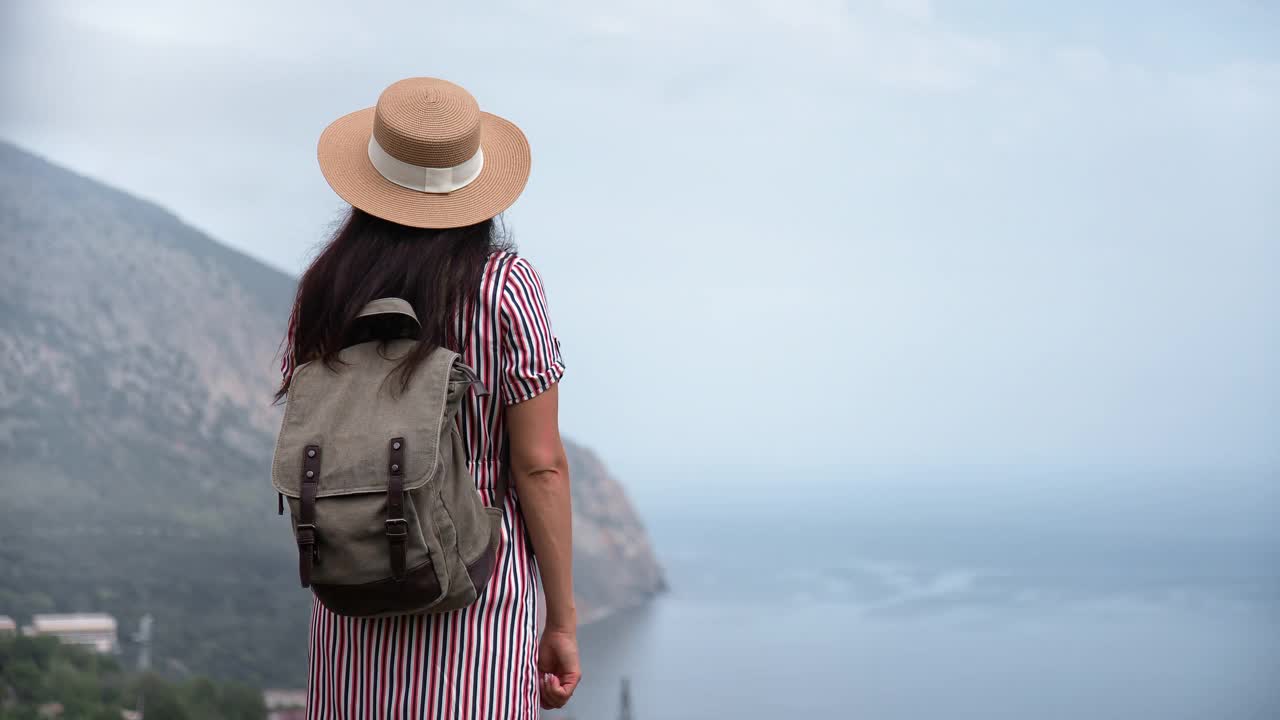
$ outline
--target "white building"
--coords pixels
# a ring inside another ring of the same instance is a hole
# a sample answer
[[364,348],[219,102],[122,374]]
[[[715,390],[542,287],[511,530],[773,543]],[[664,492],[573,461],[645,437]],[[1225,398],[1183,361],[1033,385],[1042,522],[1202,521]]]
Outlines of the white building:
[[15,634],[17,631],[17,626],[14,620],[8,616],[0,615],[0,635],[11,634]]
[[273,710],[305,707],[307,699],[307,691],[303,689],[287,689],[271,688],[263,690],[263,699],[266,709]]
[[23,629],[26,634],[40,636],[55,636],[65,643],[90,647],[101,653],[115,652],[118,645],[116,619],[111,615],[99,613],[83,613],[79,614],[39,614],[32,617],[31,625]]
[[307,694],[305,689],[264,689],[263,694],[264,705],[268,711],[267,720],[305,720]]

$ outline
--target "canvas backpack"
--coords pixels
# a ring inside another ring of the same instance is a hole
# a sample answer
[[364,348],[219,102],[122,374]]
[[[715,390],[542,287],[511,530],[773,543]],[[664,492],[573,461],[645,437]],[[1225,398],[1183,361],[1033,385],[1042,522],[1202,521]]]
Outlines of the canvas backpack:
[[468,389],[485,392],[475,372],[447,348],[434,349],[403,388],[397,368],[401,359],[416,346],[418,321],[409,303],[396,297],[371,301],[358,316],[359,333],[340,353],[332,368],[317,360],[294,369],[271,471],[281,514],[287,501],[298,550],[300,581],[330,610],[340,615],[363,617],[446,612],[473,603],[483,591],[494,568],[508,471],[497,480],[495,507],[485,507],[468,467],[466,447],[455,420]]

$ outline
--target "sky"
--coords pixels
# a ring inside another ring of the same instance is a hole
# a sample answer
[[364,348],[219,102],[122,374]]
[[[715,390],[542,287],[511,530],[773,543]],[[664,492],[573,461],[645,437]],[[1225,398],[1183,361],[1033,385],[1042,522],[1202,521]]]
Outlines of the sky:
[[509,1],[488,3],[214,2],[7,0],[0,11],[0,135],[57,162],[162,204],[216,239],[290,273],[301,272],[343,207],[318,174],[314,142],[331,119],[374,103],[381,88],[402,77],[431,74],[461,83],[489,110],[515,121],[530,138],[535,164],[527,191],[506,217],[517,244],[543,275],[569,371],[562,385],[562,426],[637,483],[717,470],[830,477],[861,468],[1092,468],[1280,470],[1280,6],[1262,1],[1066,3],[790,0]]

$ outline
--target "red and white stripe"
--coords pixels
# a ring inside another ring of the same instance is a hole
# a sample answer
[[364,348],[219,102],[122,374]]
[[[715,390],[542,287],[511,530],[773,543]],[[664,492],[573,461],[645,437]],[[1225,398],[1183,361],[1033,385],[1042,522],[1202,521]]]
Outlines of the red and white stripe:
[[[525,533],[515,488],[507,495],[497,567],[483,596],[472,606],[444,615],[357,619],[335,615],[313,600],[308,657],[308,720],[530,719],[538,717],[536,564]],[[469,338],[461,353],[491,392],[488,396],[469,395],[458,420],[482,498],[489,504],[494,503],[493,484],[501,469],[496,439],[504,437],[503,406],[536,396],[556,383],[564,373],[559,344],[551,330],[542,281],[528,260],[503,251],[489,256],[477,299],[460,313],[458,336]]]

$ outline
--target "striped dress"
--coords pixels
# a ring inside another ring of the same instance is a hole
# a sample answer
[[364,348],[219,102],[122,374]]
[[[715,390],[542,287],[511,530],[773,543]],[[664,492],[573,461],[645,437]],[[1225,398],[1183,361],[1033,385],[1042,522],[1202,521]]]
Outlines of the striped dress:
[[[507,496],[497,566],[484,595],[473,605],[450,614],[369,619],[346,618],[332,613],[313,600],[309,634],[307,719],[312,720],[436,720],[519,720],[538,717],[536,566],[513,487]],[[486,504],[493,504],[493,485],[500,472],[497,441],[504,431],[503,406],[535,397],[558,381],[564,372],[558,341],[552,333],[541,280],[529,261],[512,253],[498,252],[488,258],[478,298],[459,316],[477,323],[458,336],[470,338],[462,356],[492,392],[486,396],[468,395],[458,419],[472,459],[472,470]]]

